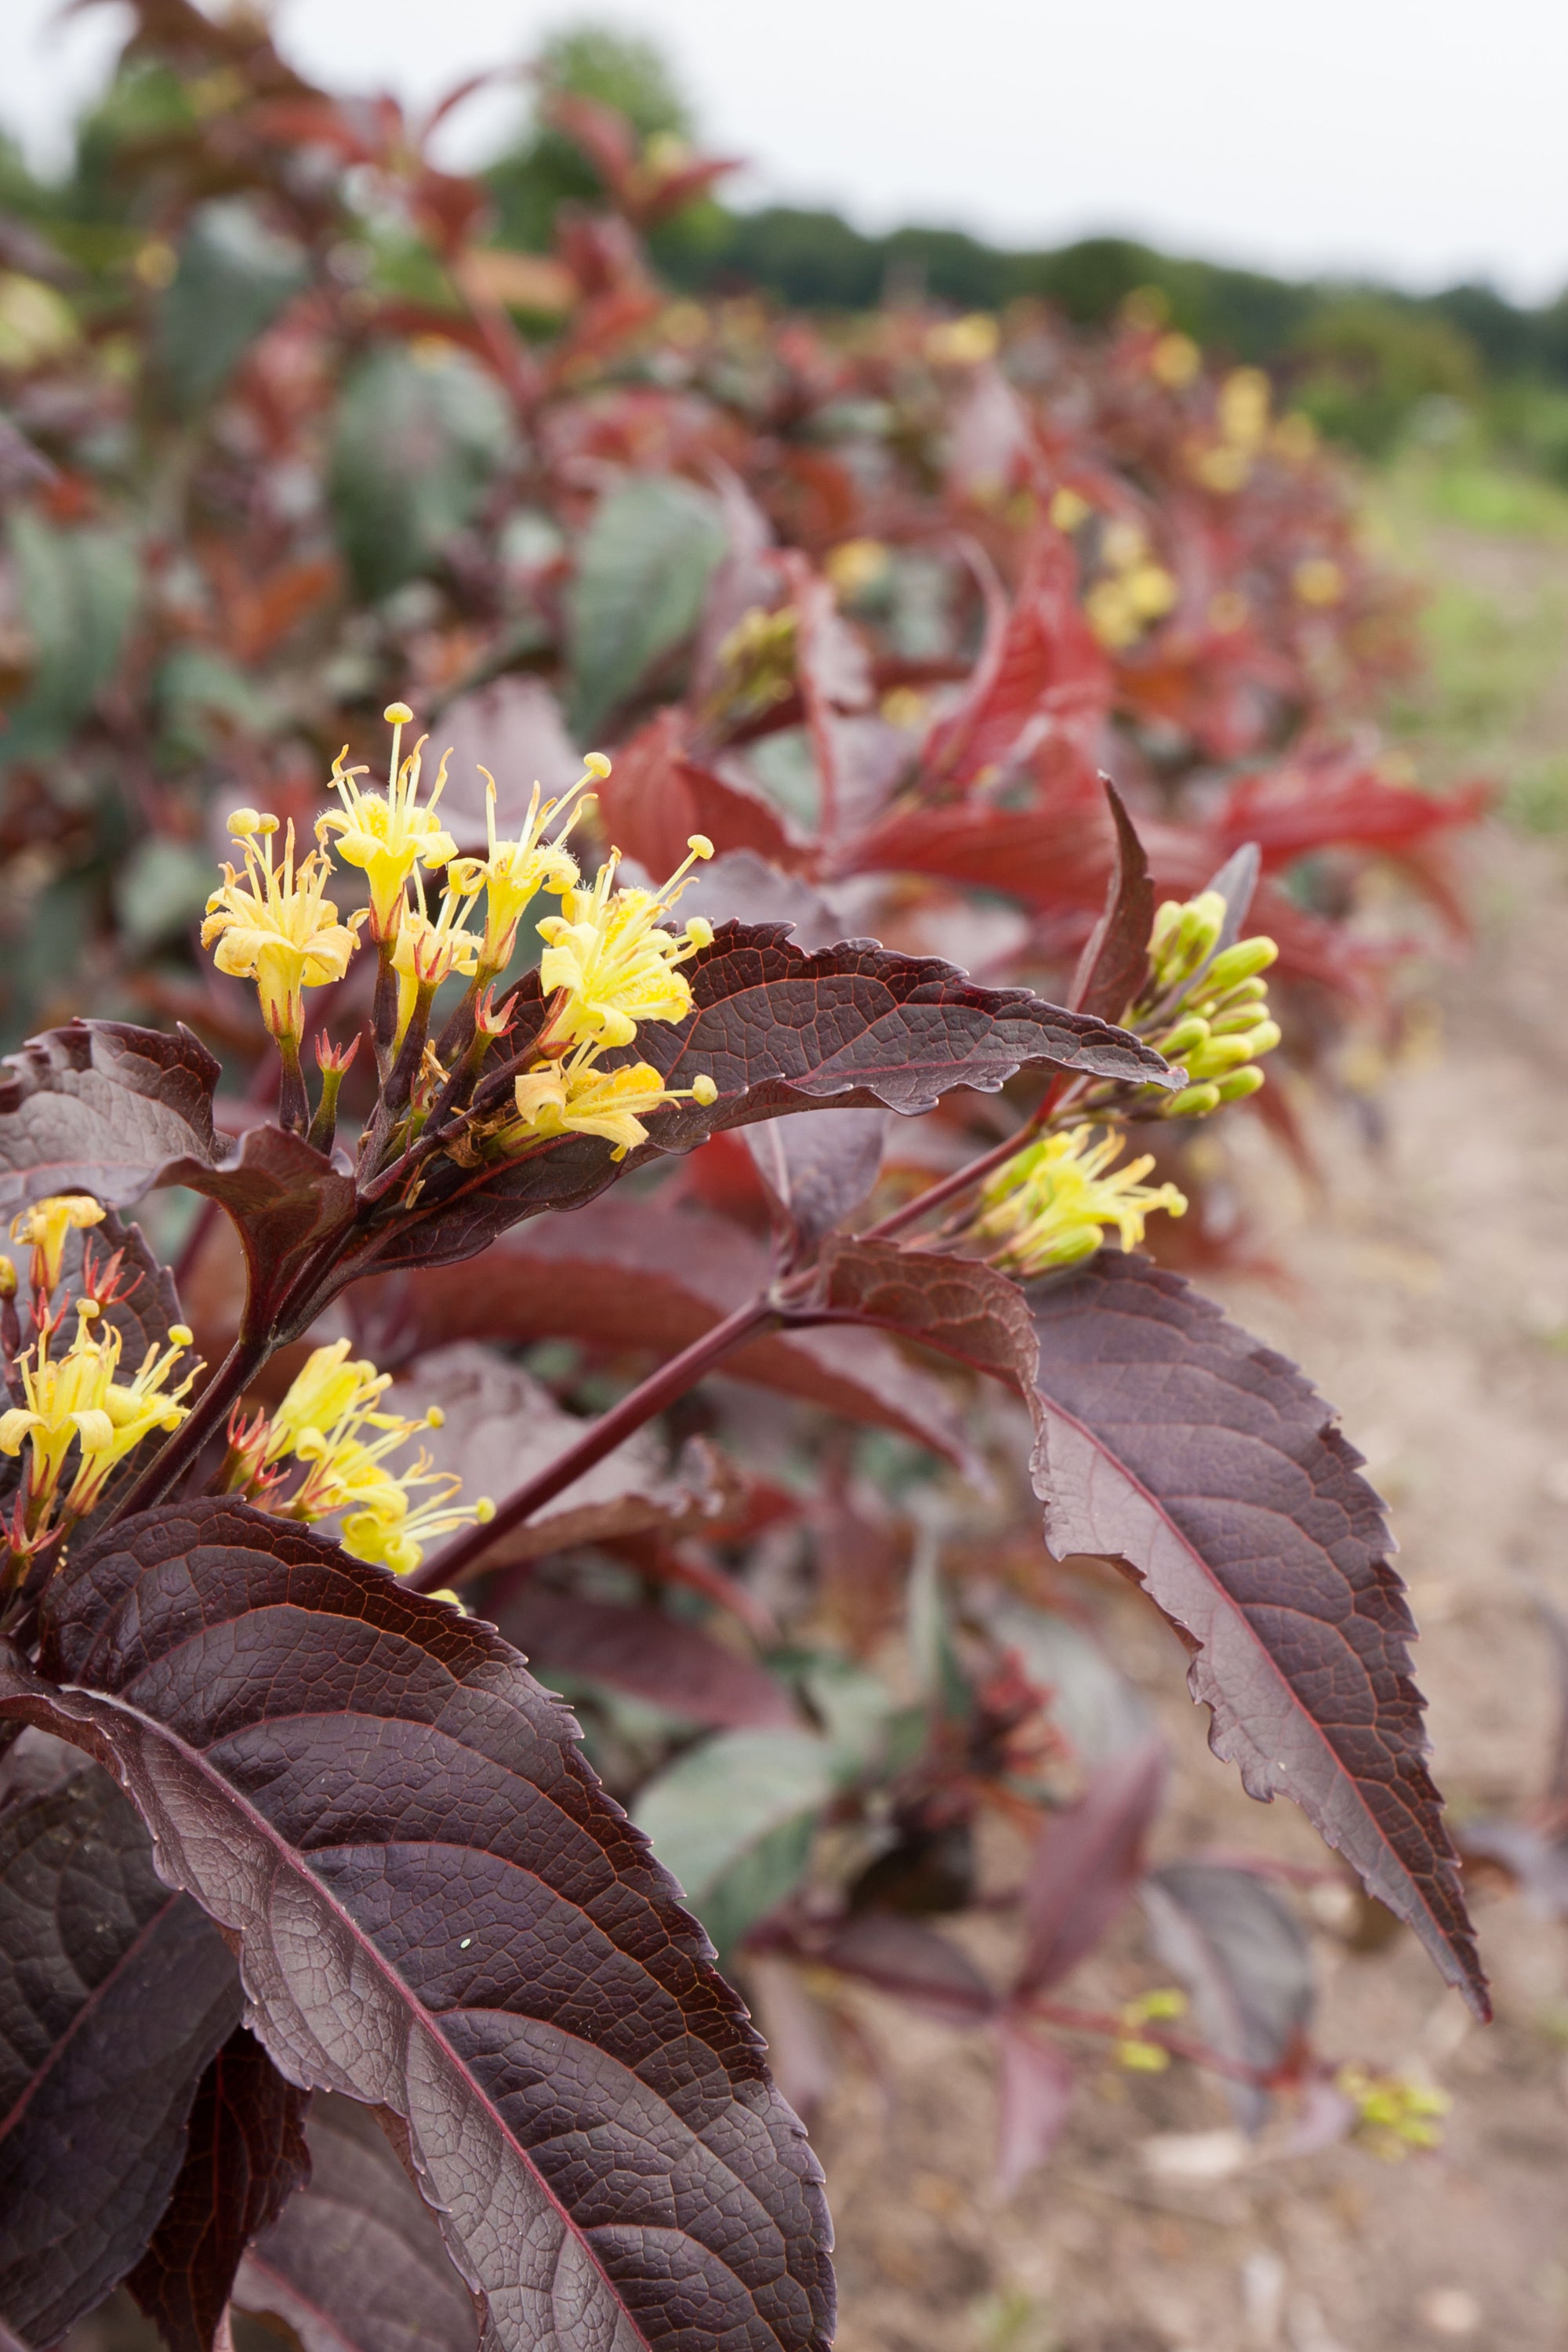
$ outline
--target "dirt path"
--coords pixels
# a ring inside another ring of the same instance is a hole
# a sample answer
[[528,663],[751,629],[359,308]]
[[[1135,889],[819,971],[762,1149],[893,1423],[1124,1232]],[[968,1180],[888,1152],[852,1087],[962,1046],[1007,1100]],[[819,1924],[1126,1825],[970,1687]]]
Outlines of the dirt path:
[[[1477,1889],[1483,1950],[1497,1990],[1498,2024],[1475,2030],[1406,1936],[1372,1954],[1349,1949],[1321,1895],[1320,2040],[1329,2053],[1425,2074],[1454,2099],[1441,2154],[1394,2164],[1354,2144],[1291,2160],[1238,2142],[1221,2090],[1192,2074],[1089,2079],[1057,2161],[1005,2204],[991,2190],[994,2099],[985,2043],[870,2002],[866,2021],[887,2061],[886,2084],[846,2080],[816,2127],[840,2233],[845,2352],[1416,2352],[1455,2342],[1493,2352],[1562,2352],[1568,2345],[1568,1928],[1536,1918],[1514,1895]],[[1393,1507],[1416,1616],[1437,1775],[1458,1816],[1521,1808],[1540,1788],[1555,1715],[1552,1667],[1520,1570],[1568,1602],[1568,848],[1499,829],[1478,851],[1476,956],[1433,974],[1436,1044],[1387,1084],[1385,1142],[1372,1151],[1349,1118],[1330,1127],[1331,1197],[1313,1202],[1263,1152],[1248,1153],[1246,1181],[1291,1279],[1287,1293],[1250,1280],[1216,1286],[1241,1321],[1303,1362],[1334,1402]],[[1176,1794],[1161,1835],[1171,1854],[1215,1838],[1311,1863],[1321,1850],[1286,1806],[1263,1814],[1208,1755],[1171,1644],[1136,1607],[1116,1602],[1110,1634],[1119,1658],[1150,1692],[1179,1748]],[[1436,551],[1470,592],[1536,611],[1568,575],[1562,547],[1492,546],[1447,534]],[[1568,676],[1546,667],[1510,730],[1523,756],[1568,744]],[[1115,1998],[1144,1982],[1112,1953],[1100,1982]]]

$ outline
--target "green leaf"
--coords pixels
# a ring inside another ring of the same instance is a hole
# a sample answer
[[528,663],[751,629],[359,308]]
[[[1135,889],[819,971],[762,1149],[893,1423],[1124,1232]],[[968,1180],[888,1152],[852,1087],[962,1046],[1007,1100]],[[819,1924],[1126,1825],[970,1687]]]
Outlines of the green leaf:
[[451,539],[468,524],[510,439],[510,418],[500,390],[456,349],[418,354],[390,348],[376,352],[354,372],[344,391],[335,421],[330,488],[339,540],[360,594],[377,599],[436,565]]
[[632,479],[604,499],[582,543],[569,607],[574,680],[571,722],[576,737],[591,736],[658,662],[696,626],[711,573],[724,552],[725,537],[717,505],[710,496],[674,478],[653,477]]
[[113,887],[116,912],[129,943],[140,949],[161,940],[195,919],[201,911],[213,887],[214,862],[210,855],[187,844],[151,837],[140,842],[118,874]]
[[17,604],[34,640],[37,658],[30,686],[0,737],[0,765],[50,756],[64,745],[117,667],[142,582],[135,544],[128,534],[108,525],[59,530],[37,514],[23,509],[13,517],[7,539],[16,574]]
[[195,212],[182,243],[175,274],[160,299],[155,330],[156,349],[176,407],[187,416],[210,400],[226,383],[248,347],[308,281],[308,267],[300,247],[268,228],[247,200],[232,198],[207,203]]
[[679,1881],[721,1956],[792,1891],[804,1871],[816,1822],[834,1790],[836,1759],[830,1744],[805,1731],[779,1729],[727,1732],[686,1753],[644,1788],[633,1815],[653,1842],[656,1854]]

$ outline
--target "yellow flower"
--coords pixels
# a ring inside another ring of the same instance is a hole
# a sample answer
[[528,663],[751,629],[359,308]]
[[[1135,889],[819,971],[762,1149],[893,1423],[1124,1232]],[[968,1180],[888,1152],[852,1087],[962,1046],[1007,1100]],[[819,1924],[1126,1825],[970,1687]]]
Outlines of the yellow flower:
[[418,905],[405,908],[391,958],[397,981],[396,1045],[406,1032],[420,985],[437,987],[455,971],[473,975],[482,942],[460,926],[479,890],[477,881],[472,888],[447,889],[439,917],[432,921],[426,910],[420,882]]
[[[498,840],[496,830],[497,784],[486,770],[488,855],[476,868],[487,891],[486,923],[479,960],[486,972],[498,972],[511,960],[519,920],[527,905],[542,887],[562,896],[576,885],[579,873],[574,860],[563,846],[565,836],[590,801],[580,797],[591,781],[605,779],[610,772],[610,762],[601,754],[590,754],[585,762],[586,774],[557,800],[541,801],[541,786],[535,782],[526,819],[518,840]],[[542,838],[546,825],[560,814],[565,816],[551,841]]]
[[[349,1360],[347,1339],[313,1351],[274,1414],[262,1448],[237,1449],[236,1469],[255,1483],[255,1472],[290,1456],[306,1466],[300,1484],[284,1499],[272,1499],[277,1486],[258,1496],[265,1508],[309,1523],[342,1512],[342,1541],[353,1556],[405,1573],[422,1563],[424,1542],[494,1514],[487,1498],[467,1506],[456,1502],[461,1481],[454,1475],[433,1472],[423,1451],[403,1469],[393,1468],[387,1459],[422,1430],[443,1425],[439,1407],[416,1419],[376,1409],[391,1381],[367,1360]],[[413,1501],[417,1489],[434,1490],[422,1503]]]
[[639,1021],[676,1022],[690,1010],[690,988],[678,966],[713,939],[712,926],[696,918],[678,935],[659,927],[698,859],[712,856],[712,844],[701,835],[692,835],[688,857],[659,891],[613,887],[619,853],[612,850],[592,889],[572,888],[563,895],[563,912],[536,926],[546,945],[540,965],[541,986],[546,998],[563,991],[565,1000],[553,1014],[542,1043],[546,1050],[591,1042],[610,1047],[632,1042]]
[[395,939],[403,915],[405,887],[416,864],[434,869],[447,865],[457,854],[457,842],[440,824],[435,811],[446,781],[445,757],[427,803],[420,805],[421,758],[425,737],[406,758],[399,760],[402,728],[413,716],[405,704],[393,703],[384,714],[395,729],[388,779],[384,793],[361,792],[356,779],[363,770],[344,770],[341,752],[333,764],[332,782],[342,803],[342,812],[330,811],[317,821],[317,837],[325,848],[328,835],[335,833],[337,852],[346,863],[366,872],[370,892],[370,937],[379,943]]
[[641,1062],[604,1072],[594,1066],[597,1048],[582,1048],[565,1063],[546,1063],[514,1082],[514,1097],[519,1117],[531,1139],[574,1132],[600,1137],[615,1145],[611,1157],[617,1161],[647,1139],[642,1119],[668,1102],[689,1098],[706,1106],[717,1098],[717,1089],[711,1078],[700,1076],[689,1089],[667,1089],[658,1070]]
[[325,855],[312,850],[296,868],[292,824],[288,828],[282,866],[273,865],[271,838],[279,820],[245,808],[230,816],[229,830],[246,845],[244,879],[226,863],[224,885],[209,898],[201,936],[203,947],[216,946],[215,961],[220,971],[257,982],[263,1020],[273,1037],[298,1042],[303,1028],[303,990],[342,979],[357,944],[358,914],[346,925],[339,922],[337,906],[323,896],[331,866]]
[[77,1517],[94,1505],[113,1468],[153,1429],[174,1430],[189,1409],[180,1402],[200,1367],[193,1363],[178,1389],[167,1391],[168,1380],[193,1338],[186,1326],[172,1326],[166,1349],[150,1349],[139,1373],[128,1386],[115,1381],[121,1350],[121,1334],[110,1324],[96,1337],[92,1326],[102,1318],[96,1300],[78,1301],[78,1330],[69,1350],[58,1360],[50,1360],[48,1328],[17,1363],[27,1402],[0,1414],[0,1452],[15,1456],[28,1444],[26,1491],[30,1516],[57,1494],[72,1443],[79,1449],[79,1468],[66,1500],[67,1512]]
[[30,1280],[34,1292],[47,1298],[52,1293],[59,1278],[67,1231],[88,1229],[102,1222],[106,1213],[103,1207],[89,1196],[79,1194],[47,1196],[17,1214],[11,1223],[10,1238],[31,1244]]
[[350,1341],[345,1338],[312,1351],[270,1419],[269,1434],[263,1458],[270,1463],[293,1451],[306,1432],[325,1432],[351,1415],[368,1412],[391,1383],[391,1375],[379,1373],[369,1360],[349,1360]]
[[1115,1227],[1125,1250],[1141,1244],[1148,1215],[1160,1209],[1180,1217],[1188,1203],[1173,1183],[1149,1187],[1142,1181],[1155,1163],[1151,1155],[1142,1156],[1113,1173],[1107,1173],[1123,1148],[1123,1138],[1112,1131],[1096,1143],[1092,1126],[1080,1126],[1026,1146],[983,1188],[982,1211],[973,1228],[979,1239],[996,1244],[994,1261],[1024,1277],[1079,1261],[1097,1252],[1104,1237],[1101,1227]]

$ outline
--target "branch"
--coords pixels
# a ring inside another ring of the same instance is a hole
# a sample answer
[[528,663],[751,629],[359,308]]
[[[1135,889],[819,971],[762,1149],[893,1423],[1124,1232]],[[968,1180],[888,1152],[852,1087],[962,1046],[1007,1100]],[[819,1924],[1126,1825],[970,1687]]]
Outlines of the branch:
[[449,1588],[475,1574],[497,1542],[566,1489],[647,1422],[689,1389],[722,1359],[764,1328],[784,1318],[783,1306],[769,1294],[761,1294],[736,1310],[636,1387],[610,1411],[587,1426],[581,1439],[499,1506],[492,1519],[470,1528],[405,1580],[411,1589],[426,1592]]

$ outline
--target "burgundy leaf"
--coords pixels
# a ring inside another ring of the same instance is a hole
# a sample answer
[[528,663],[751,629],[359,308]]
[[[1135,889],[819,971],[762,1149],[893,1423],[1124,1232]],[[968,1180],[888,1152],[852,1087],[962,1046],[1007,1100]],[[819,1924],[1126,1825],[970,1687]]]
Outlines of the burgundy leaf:
[[13,1654],[0,1674],[0,1710],[68,1737],[110,1765],[155,1828],[160,1867],[206,1906],[238,1948],[254,2029],[289,2079],[389,2108],[405,2124],[413,2164],[460,2273],[483,2300],[493,2351],[726,2339],[803,2352],[826,2341],[833,2305],[821,2179],[798,2124],[769,2084],[758,2041],[665,1874],[581,1759],[574,1724],[493,1629],[407,1590],[303,1530],[216,1497],[131,1518],[50,1588],[42,1675]]
[[1015,1990],[1018,1995],[1042,1992],[1063,1979],[1099,1945],[1142,1875],[1145,1840],[1163,1794],[1167,1766],[1163,1742],[1155,1735],[1100,1769],[1090,1779],[1083,1797],[1051,1818],[1040,1833],[1022,1898],[1026,1943]]
[[286,2081],[257,2042],[242,2026],[215,2055],[199,2085],[189,2120],[184,2160],[168,2204],[146,2252],[126,2281],[140,2307],[156,2324],[169,2352],[212,2352],[243,2253],[253,2236],[274,2222],[289,2200],[309,2177],[310,2160],[301,2127],[309,2096]]
[[1068,2119],[1076,2086],[1073,2064],[1058,2044],[1016,2020],[1005,2019],[999,2031],[999,2098],[997,2189],[1004,2197],[1010,2196],[1028,2172],[1048,2160]]
[[61,1280],[63,1294],[73,1300],[88,1290],[87,1272],[93,1275],[93,1295],[99,1295],[103,1271],[117,1255],[121,1261],[112,1297],[104,1308],[104,1320],[121,1333],[125,1377],[136,1371],[150,1347],[166,1347],[170,1326],[183,1318],[172,1275],[153,1255],[139,1226],[124,1224],[111,1210],[98,1226],[68,1231],[62,1252]]
[[234,1160],[217,1167],[185,1159],[172,1160],[161,1170],[159,1181],[185,1185],[217,1200],[235,1226],[245,1254],[248,1288],[241,1337],[270,1335],[279,1341],[297,1337],[314,1317],[321,1291],[314,1284],[292,1299],[289,1294],[313,1254],[348,1233],[354,1216],[355,1182],[301,1139],[268,1123],[247,1129]]
[[[1208,2046],[1237,2064],[1267,2075],[1286,2063],[1300,2044],[1314,2004],[1310,1941],[1295,1912],[1254,1872],[1215,1864],[1183,1862],[1151,1874],[1141,1893],[1157,1952],[1191,1996],[1195,2024]],[[1226,2085],[1242,2126],[1256,2131],[1267,2118],[1269,2102],[1262,2086],[1231,2077]]]
[[1076,731],[1100,719],[1110,704],[1112,678],[1110,664],[1086,621],[1077,595],[1076,559],[1069,542],[1054,531],[1040,531],[1031,548],[1014,605],[997,614],[967,692],[958,709],[933,729],[925,747],[924,763],[931,778],[966,787],[986,774],[1017,765],[1052,729]]
[[8,1803],[0,1817],[0,2316],[25,2338],[50,2346],[109,2293],[144,2251],[181,2168],[188,2114],[205,2067],[238,2020],[242,1997],[233,1960],[215,1926],[185,1895],[173,1892],[155,1875],[146,1830],[110,1780],[77,1756],[68,1781]]
[[1411,1677],[1407,1642],[1413,1632],[1380,1503],[1323,1400],[1289,1360],[1258,1344],[1176,1276],[1108,1249],[1066,1281],[1035,1284],[1029,1296],[1041,1341],[1041,1438],[1036,1472],[1053,1553],[1095,1552],[1123,1562],[1193,1650],[1192,1695],[1212,1708],[1214,1752],[1238,1764],[1250,1795],[1289,1794],[1381,1901],[1414,1928],[1440,1969],[1484,2016],[1488,1999],[1437,1795],[1426,1765],[1421,1699]]
[[652,1702],[693,1723],[715,1728],[785,1727],[797,1721],[795,1709],[784,1687],[755,1664],[695,1627],[655,1608],[594,1601],[530,1581],[497,1612],[500,1629],[528,1659],[537,1676],[549,1686],[558,1675],[586,1678]]
[[889,1913],[868,1913],[847,1920],[813,1957],[944,2022],[958,2025],[980,2024],[995,2013],[998,2004],[994,1992],[966,1953],[943,1936],[916,1921]]
[[420,2197],[372,2111],[344,2097],[319,2093],[312,2101],[305,2132],[310,2163],[310,2184],[289,2200],[275,2225],[256,2242],[240,2266],[233,2300],[240,2311],[274,2315],[292,2328],[305,2352],[474,2352],[478,2329],[473,2300],[447,2257],[435,2217]]
[[530,792],[537,780],[546,797],[560,795],[582,774],[582,761],[566,733],[559,703],[540,679],[510,673],[459,696],[441,711],[438,741],[448,749],[448,782],[441,801],[442,824],[453,834],[461,851],[484,855],[488,847],[487,795],[480,767],[493,773],[498,788],[497,831],[501,837],[514,837],[526,819]]
[[1069,997],[1077,1009],[1118,1020],[1139,995],[1148,974],[1148,948],[1154,915],[1154,894],[1145,854],[1122,800],[1109,778],[1104,778],[1104,789],[1117,831],[1116,859],[1102,915],[1084,948]]
[[1027,1297],[993,1270],[969,1261],[838,1240],[825,1261],[822,1297],[827,1308],[885,1322],[1020,1388],[1040,1431],[1034,1470],[1050,1550],[1113,1558],[1141,1583],[1194,1654],[1188,1686],[1212,1711],[1214,1752],[1239,1765],[1249,1795],[1289,1795],[1385,1906],[1414,1928],[1443,1974],[1485,2015],[1487,1997],[1438,1795],[1424,1760],[1423,1703],[1411,1677],[1407,1642],[1413,1632],[1381,1507],[1324,1401],[1289,1360],[1260,1345],[1175,1276],[1108,1247],[1079,1271],[1032,1284]]
[[[635,1050],[677,1088],[707,1076],[719,1089],[715,1103],[679,1102],[659,1111],[648,1141],[617,1167],[600,1140],[570,1135],[538,1145],[519,1161],[469,1171],[435,1163],[414,1211],[398,1211],[341,1257],[331,1281],[334,1291],[367,1270],[458,1261],[477,1252],[508,1226],[549,1208],[577,1208],[626,1172],[665,1153],[687,1151],[716,1130],[814,1107],[923,1111],[955,1086],[993,1092],[1026,1065],[1170,1086],[1174,1077],[1160,1056],[1129,1034],[1092,1017],[1052,1005],[1023,988],[983,989],[940,959],[909,957],[852,940],[811,955],[787,942],[782,927],[730,923],[687,965],[695,1012],[681,1024],[645,1027]],[[521,1053],[543,1013],[535,972],[521,984],[515,1043]]]
[[717,773],[689,755],[685,746],[689,722],[683,709],[669,707],[657,715],[617,753],[612,774],[598,786],[599,819],[611,840],[658,880],[674,870],[686,857],[689,837],[697,832],[708,835],[721,853],[748,852],[785,867],[800,862],[805,847],[791,836],[777,809],[759,793]]
[[[767,1255],[737,1226],[687,1208],[672,1212],[619,1199],[596,1202],[569,1217],[544,1217],[512,1230],[487,1255],[482,1282],[465,1268],[432,1268],[362,1291],[353,1299],[368,1345],[384,1361],[392,1344],[419,1350],[465,1338],[514,1342],[556,1337],[573,1338],[622,1353],[630,1343],[665,1359],[688,1346],[766,1285],[771,1272]],[[851,1420],[891,1428],[963,1465],[969,1454],[956,1409],[939,1382],[904,1361],[894,1348],[869,1330],[824,1329],[778,1333],[754,1340],[725,1360],[725,1373],[813,1402]]]
[[[446,1414],[445,1425],[424,1435],[423,1445],[436,1469],[458,1475],[466,1496],[500,1500],[547,1467],[584,1434],[584,1421],[561,1409],[543,1387],[521,1368],[479,1346],[459,1344],[422,1358],[389,1399],[390,1407],[416,1413],[436,1405]],[[566,1549],[658,1530],[672,1535],[697,1532],[726,1510],[731,1492],[717,1475],[713,1452],[698,1441],[687,1449],[672,1474],[656,1433],[642,1429],[498,1544],[493,1564],[525,1560]]]
[[1260,851],[1253,841],[1237,847],[1205,887],[1226,900],[1226,913],[1213,952],[1219,953],[1233,944],[1239,937],[1257,892],[1260,870]]
[[744,1130],[744,1137],[763,1181],[783,1219],[801,1244],[810,1247],[821,1240],[868,1197],[876,1182],[882,1157],[887,1113],[878,1110],[845,1113],[831,1121],[798,1115],[761,1123]]
[[183,1157],[205,1169],[216,1157],[212,1099],[220,1066],[195,1036],[182,1025],[171,1034],[110,1022],[77,1021],[32,1039],[0,1067],[0,1214],[7,1215],[35,1199],[63,1192],[87,1192],[109,1205],[122,1206],[144,1193],[166,1162]]
[[721,853],[711,863],[699,866],[686,887],[680,902],[681,915],[702,914],[715,924],[734,919],[752,925],[785,926],[800,948],[813,951],[835,945],[844,935],[845,924],[828,898],[797,875],[783,872],[750,850]]

